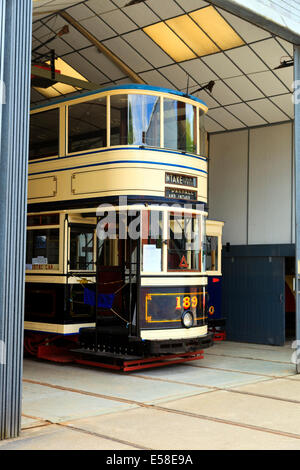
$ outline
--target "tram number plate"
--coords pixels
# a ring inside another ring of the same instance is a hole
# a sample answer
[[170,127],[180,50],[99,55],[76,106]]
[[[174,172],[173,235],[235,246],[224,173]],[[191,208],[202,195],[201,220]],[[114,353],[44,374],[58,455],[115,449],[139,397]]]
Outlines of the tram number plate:
[[203,292],[197,293],[186,294],[166,293],[148,293],[146,297],[145,314],[147,322],[157,322],[176,321],[180,321],[183,312],[189,310],[193,311],[197,316],[201,311]]
[[195,295],[191,296],[177,296],[176,299],[176,310],[183,310],[181,309],[187,310],[191,308],[196,308],[198,304],[198,297]]

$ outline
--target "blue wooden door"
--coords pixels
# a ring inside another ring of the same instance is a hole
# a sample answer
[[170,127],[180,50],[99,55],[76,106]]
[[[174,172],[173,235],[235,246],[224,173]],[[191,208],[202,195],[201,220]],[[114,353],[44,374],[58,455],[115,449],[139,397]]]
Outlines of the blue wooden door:
[[285,341],[285,288],[284,257],[245,257],[227,257],[223,259],[223,311],[226,319],[227,340],[273,345],[283,345]]

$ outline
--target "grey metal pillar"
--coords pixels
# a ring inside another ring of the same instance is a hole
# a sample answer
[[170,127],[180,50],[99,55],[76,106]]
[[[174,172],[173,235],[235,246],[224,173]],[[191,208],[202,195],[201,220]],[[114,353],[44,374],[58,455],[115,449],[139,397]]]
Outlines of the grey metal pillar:
[[296,353],[297,365],[297,373],[300,373],[300,94],[298,91],[300,88],[300,46],[294,46],[294,78],[295,82],[294,105],[295,112],[294,131],[294,141],[295,183],[295,226],[296,232],[295,236],[296,248],[296,284],[296,331],[297,349]]
[[26,218],[27,172],[29,121],[31,45],[32,27],[32,0],[0,0],[0,148],[0,439],[15,437],[20,433],[22,374],[23,336],[24,272],[25,266]]

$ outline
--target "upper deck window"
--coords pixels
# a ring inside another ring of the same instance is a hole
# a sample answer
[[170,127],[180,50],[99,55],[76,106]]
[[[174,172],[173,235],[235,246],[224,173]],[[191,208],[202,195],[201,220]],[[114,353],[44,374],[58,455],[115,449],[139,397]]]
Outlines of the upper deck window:
[[29,160],[52,156],[57,156],[59,153],[59,109],[57,108],[30,115],[30,135],[29,156]]
[[164,147],[167,148],[179,150],[192,153],[196,153],[197,144],[196,121],[196,107],[188,103],[167,98],[164,98]]
[[144,145],[156,147],[160,147],[160,98],[155,96],[134,94],[128,95],[111,95],[111,145]]
[[68,151],[69,153],[92,149],[102,148],[107,146],[106,129],[106,97],[96,99],[72,105],[68,109]]

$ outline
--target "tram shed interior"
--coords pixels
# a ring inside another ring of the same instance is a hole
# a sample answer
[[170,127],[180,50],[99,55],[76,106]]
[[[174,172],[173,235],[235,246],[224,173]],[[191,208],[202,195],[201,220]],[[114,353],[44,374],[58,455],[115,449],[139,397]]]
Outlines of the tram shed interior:
[[[88,0],[79,2],[72,0],[35,0],[33,12],[33,58],[54,51],[57,57],[54,69],[73,79],[68,83],[58,82],[44,89],[38,81],[32,82],[31,103],[33,107],[50,105],[54,99],[63,100],[92,90],[137,83],[188,93],[204,101],[209,109],[204,119],[205,135],[202,150],[208,157],[208,219],[224,221],[222,244],[222,315],[225,319],[227,341],[216,343],[195,366],[171,366],[149,373],[123,376],[115,372],[93,370],[82,366],[60,365],[24,358],[24,394],[23,417],[24,446],[58,446],[50,440],[61,433],[66,442],[73,440],[71,428],[85,432],[93,431],[104,447],[128,449],[161,448],[152,431],[149,441],[125,433],[126,414],[131,413],[137,424],[134,428],[136,432],[145,419],[154,430],[155,412],[163,424],[165,413],[186,411],[181,425],[191,426],[194,433],[204,429],[188,420],[195,420],[205,427],[208,412],[201,409],[209,392],[229,406],[244,393],[252,394],[253,407],[269,404],[264,416],[265,428],[245,414],[242,419],[219,410],[211,413],[210,431],[217,434],[215,448],[232,448],[241,434],[233,427],[243,425],[240,448],[256,448],[259,436],[263,435],[262,448],[298,448],[299,433],[287,423],[272,423],[273,440],[268,440],[273,399],[295,400],[298,392],[298,381],[288,378],[296,372],[290,362],[290,342],[295,339],[295,295],[293,281],[295,274],[294,118],[293,89],[293,44],[267,27],[263,28],[220,7],[218,2],[198,0],[149,0],[132,3],[125,0]],[[69,145],[73,152],[93,149],[95,145],[106,147],[103,118],[97,122],[98,133],[92,132],[90,124],[94,117],[88,114],[84,123],[80,123],[86,134],[84,140],[69,128]],[[53,117],[29,159],[37,158],[44,139],[53,146],[59,132],[57,115]],[[112,140],[118,136],[118,116],[113,116],[116,132],[111,133]],[[189,448],[191,441],[177,442],[177,448]],[[232,432],[225,444],[220,437],[230,428]],[[293,396],[285,391],[288,381],[293,384]],[[271,394],[267,383],[268,379],[278,387]],[[175,439],[164,439],[163,447],[168,449]],[[283,412],[289,411],[287,403],[280,403]],[[88,445],[95,449],[98,443],[89,441]],[[195,410],[195,406],[203,411],[200,418]],[[11,441],[11,448],[17,447],[19,441]],[[74,129],[79,117],[73,114]],[[115,145],[128,145],[119,140]],[[150,407],[155,411],[149,411],[140,409]],[[87,422],[93,416],[94,423]]]
[[[130,5],[124,0],[98,2],[90,0],[83,2],[65,2],[63,11],[59,2],[51,1],[51,8],[43,1],[35,1],[33,16],[33,58],[54,48],[57,58],[56,67],[66,74],[104,88],[114,85],[134,84],[139,80],[149,85],[187,92],[205,102],[209,109],[204,121],[208,139],[208,146],[203,145],[201,151],[209,156],[208,196],[209,218],[225,222],[223,236],[223,296],[222,310],[227,322],[227,337],[231,340],[281,345],[295,337],[295,298],[293,288],[294,266],[294,220],[295,214],[293,148],[293,44],[281,36],[237,16],[211,2],[199,0],[168,0],[162,3],[156,0],[151,0]],[[55,98],[60,99],[87,92],[77,86],[57,83],[48,88],[32,87],[31,100],[33,106],[44,106]],[[94,121],[90,108],[85,116],[83,131],[89,133],[88,144],[73,136],[73,121],[78,133],[78,116],[71,115],[69,141],[72,151],[91,148],[96,145],[89,122]],[[118,135],[118,116],[111,114],[117,128],[111,130],[111,139]],[[104,122],[102,117],[98,123],[101,146],[105,146],[104,136],[100,137]],[[57,119],[53,117],[55,125],[48,127],[48,133],[57,133]],[[116,55],[129,69],[128,74],[115,60]],[[101,51],[99,43],[109,49],[111,56]],[[243,280],[250,288],[242,289]],[[263,290],[259,273],[263,273]],[[119,139],[116,144],[127,144]]]

